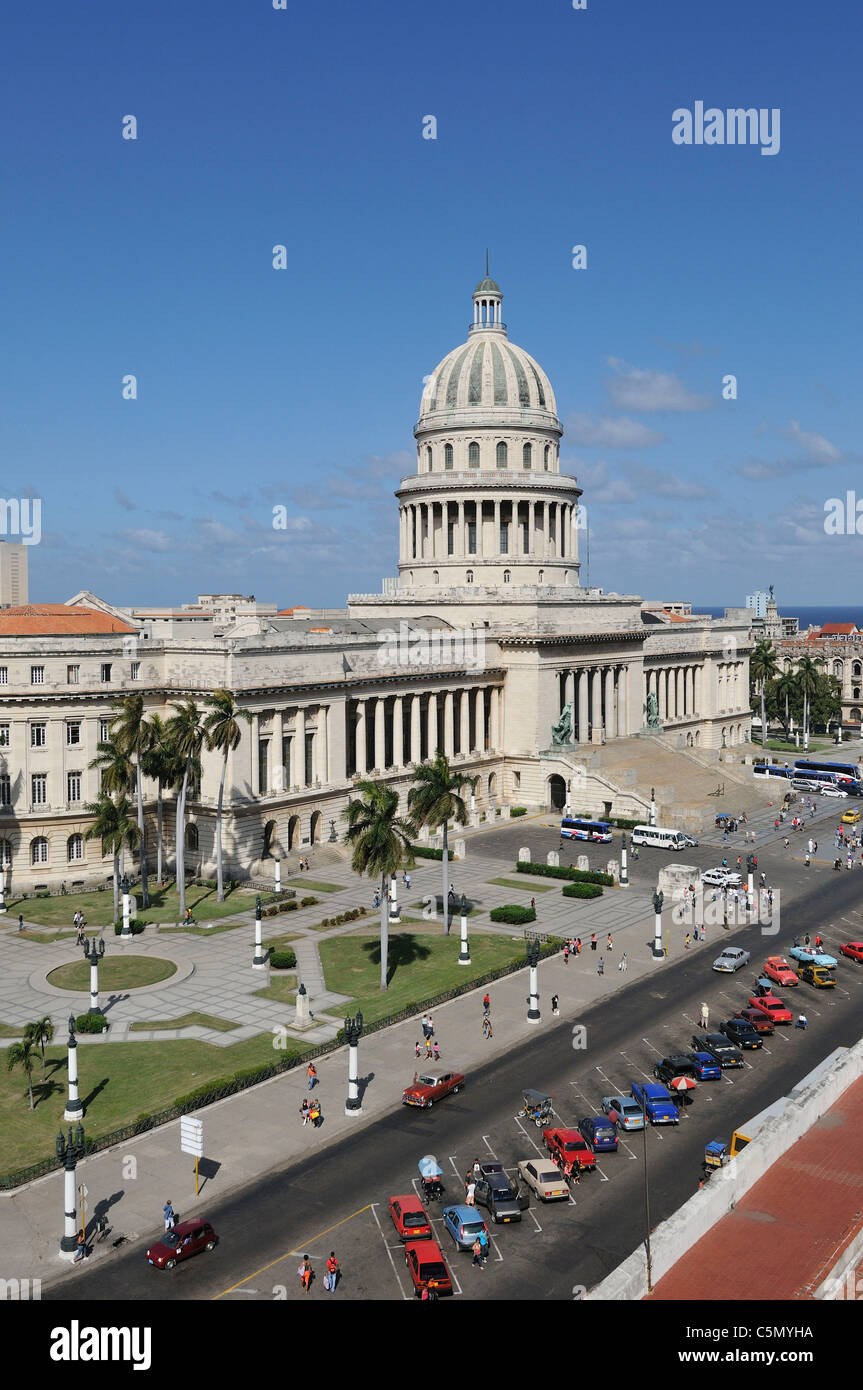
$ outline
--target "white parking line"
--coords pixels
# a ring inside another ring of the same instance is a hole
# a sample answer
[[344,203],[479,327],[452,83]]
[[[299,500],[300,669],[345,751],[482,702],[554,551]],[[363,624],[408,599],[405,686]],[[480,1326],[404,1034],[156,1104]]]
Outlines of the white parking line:
[[657,1053],[658,1056],[662,1057],[664,1054],[653,1046],[646,1037],[643,1037],[642,1040],[650,1049]]
[[494,1151],[492,1147],[489,1142],[489,1135],[482,1135],[482,1139],[489,1151],[494,1158]]
[[536,1227],[537,1232],[540,1233],[542,1232],[542,1227],[540,1226],[532,1209],[528,1207],[528,1213],[532,1218]]
[[542,1148],[539,1145],[533,1135],[526,1131],[519,1116],[514,1117],[516,1123],[524,1134],[526,1139],[529,1141],[536,1151],[539,1156],[544,1156]]
[[619,1142],[627,1151],[631,1159],[638,1161],[637,1160],[637,1156],[629,1146],[626,1142],[621,1139]]
[[639,1072],[647,1081],[652,1081],[653,1079],[650,1075],[645,1072],[635,1063],[634,1064],[625,1052],[621,1051],[620,1055],[624,1057],[630,1065],[635,1067],[635,1070]]
[[601,1181],[609,1182],[609,1178],[605,1175],[603,1171],[597,1163],[595,1169],[600,1175]]
[[491,1244],[495,1251],[496,1257],[499,1262],[503,1262],[503,1257],[498,1246],[497,1242],[490,1231],[488,1233],[490,1246]]
[[461,1177],[459,1170],[455,1162],[455,1156],[451,1155],[447,1157],[452,1166],[453,1171],[456,1177]]
[[392,1266],[394,1275],[396,1278],[397,1284],[404,1300],[408,1301],[408,1295],[405,1293],[389,1247],[386,1242],[376,1210],[377,1203],[372,1203],[371,1206],[372,1213],[378,1227],[383,1242]]

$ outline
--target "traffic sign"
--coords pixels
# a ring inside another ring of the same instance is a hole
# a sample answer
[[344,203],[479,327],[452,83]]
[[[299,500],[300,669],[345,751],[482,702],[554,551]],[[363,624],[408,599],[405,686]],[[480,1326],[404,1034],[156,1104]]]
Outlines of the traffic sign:
[[193,1154],[197,1157],[203,1156],[203,1121],[194,1117],[185,1116],[181,1118],[180,1139],[181,1152]]

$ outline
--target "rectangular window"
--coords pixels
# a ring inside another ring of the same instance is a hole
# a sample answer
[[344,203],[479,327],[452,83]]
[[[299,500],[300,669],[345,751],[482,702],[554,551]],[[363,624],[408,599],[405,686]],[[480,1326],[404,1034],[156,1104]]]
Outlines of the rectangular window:
[[34,806],[39,805],[45,805],[47,802],[47,774],[36,774],[31,776],[31,783],[32,803]]
[[102,717],[99,721],[99,742],[108,742],[110,735],[110,720]]
[[2,723],[0,726],[0,748],[8,748],[10,745],[10,723]]
[[313,770],[313,745],[314,733],[306,733],[305,738],[305,757],[304,780],[306,786],[311,785],[314,777]]
[[11,805],[11,783],[9,774],[0,774],[0,807],[7,807]]
[[44,666],[38,665],[31,665],[31,684],[44,684],[44,674],[45,670]]
[[468,554],[475,555],[477,552],[477,528],[476,521],[469,521],[467,524],[468,550]]
[[101,663],[101,681],[106,683],[111,681],[111,672],[112,668],[111,663]]
[[81,800],[81,776],[80,772],[70,772],[67,776],[67,799],[69,803],[79,803]]
[[0,685],[4,685],[8,684],[8,667],[4,665],[0,667]]
[[46,745],[47,733],[47,725],[44,723],[35,723],[31,725],[31,747],[43,747]]
[[131,680],[137,680],[140,678],[140,661],[133,661],[131,664]]
[[79,683],[79,675],[80,667],[77,665],[67,665],[67,683],[71,684],[75,684]]
[[499,553],[502,555],[508,554],[508,523],[501,523],[500,528],[500,548]]
[[258,767],[260,794],[265,796],[269,791],[269,740],[259,740],[258,755]]
[[66,726],[67,737],[66,740],[67,746],[77,746],[81,744],[81,721],[69,721]]
[[448,522],[447,531],[447,555],[454,555],[455,551],[454,543],[455,535],[455,522]]

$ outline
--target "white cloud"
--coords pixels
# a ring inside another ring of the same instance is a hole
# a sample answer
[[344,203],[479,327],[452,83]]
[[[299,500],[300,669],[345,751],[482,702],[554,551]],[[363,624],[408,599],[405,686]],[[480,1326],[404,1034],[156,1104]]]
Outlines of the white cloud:
[[686,412],[710,409],[714,403],[710,398],[693,393],[672,373],[642,368],[632,367],[621,359],[610,357],[606,359],[617,375],[606,381],[606,388],[615,406],[621,409],[647,412],[664,411]]
[[165,532],[146,529],[137,529],[135,530],[128,530],[123,533],[131,544],[141,549],[160,552],[166,552],[178,545],[177,541]]
[[565,435],[572,443],[580,446],[599,447],[614,449],[645,448],[660,444],[666,436],[626,417],[602,417],[593,421],[589,415],[576,413],[568,417],[565,423]]
[[777,431],[781,436],[800,445],[807,457],[814,462],[827,464],[840,461],[842,457],[841,450],[820,434],[804,431],[797,420],[791,420],[789,426]]

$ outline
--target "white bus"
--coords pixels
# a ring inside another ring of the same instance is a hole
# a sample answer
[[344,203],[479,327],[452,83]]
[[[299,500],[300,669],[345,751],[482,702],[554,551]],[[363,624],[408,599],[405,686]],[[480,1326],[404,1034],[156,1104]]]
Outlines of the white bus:
[[642,845],[677,851],[681,851],[686,848],[687,841],[685,835],[680,831],[642,825],[638,825],[632,830],[631,841],[632,845]]

